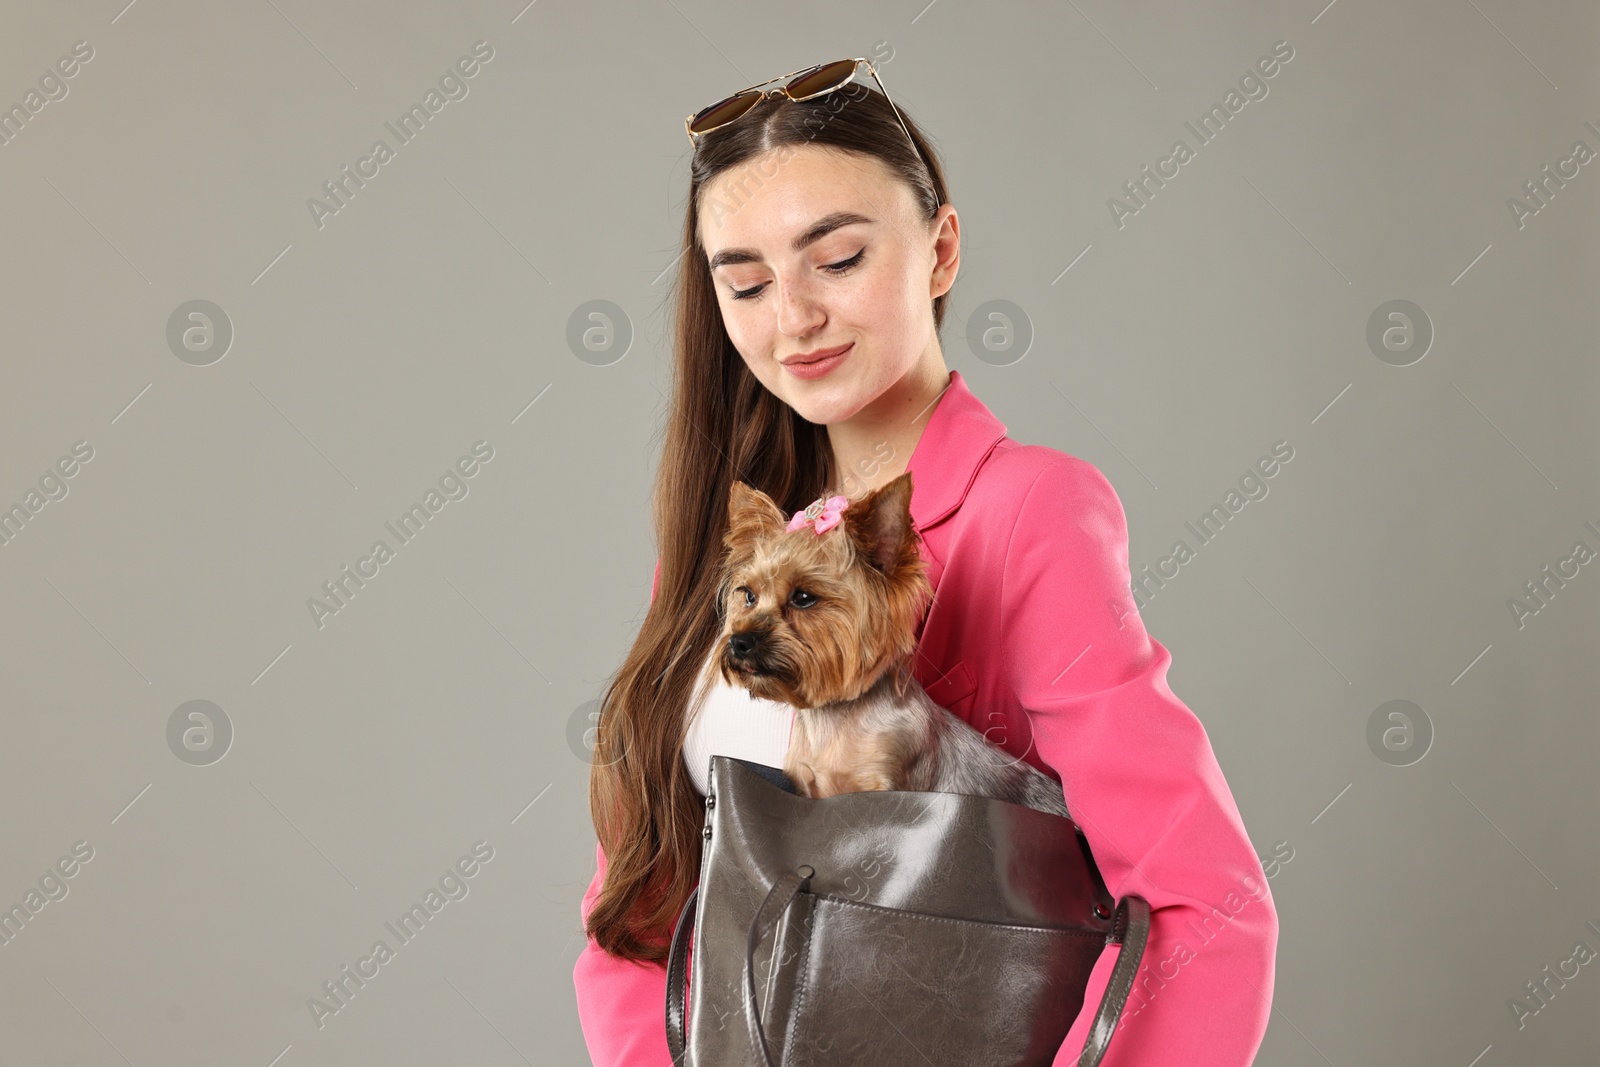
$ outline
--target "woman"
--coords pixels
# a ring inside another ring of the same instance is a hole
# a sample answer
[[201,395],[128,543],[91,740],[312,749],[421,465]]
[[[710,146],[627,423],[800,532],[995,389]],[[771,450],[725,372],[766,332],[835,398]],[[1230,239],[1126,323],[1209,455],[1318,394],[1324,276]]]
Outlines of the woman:
[[[598,838],[597,872],[580,908],[589,940],[573,971],[581,1024],[596,1067],[667,1067],[664,960],[675,918],[698,878],[708,757],[713,751],[781,767],[792,713],[721,683],[700,691],[718,624],[713,586],[732,479],[756,485],[791,513],[827,493],[858,497],[911,469],[913,517],[937,595],[920,626],[916,673],[929,694],[1011,753],[1058,780],[1113,896],[1142,895],[1153,911],[1145,959],[1103,1067],[1238,1067],[1251,1062],[1269,1019],[1278,924],[1265,878],[1201,724],[1167,687],[1168,651],[1145,632],[1130,595],[1125,514],[1111,486],[1093,464],[1050,448],[1018,444],[944,360],[938,331],[959,263],[959,224],[937,159],[922,135],[882,94],[853,82],[799,101],[774,90],[741,114],[738,103],[701,112],[695,142],[678,290],[673,401],[653,501],[658,558],[650,609],[627,659],[605,694],[589,794]],[[1057,1063],[1075,1063],[1115,959],[1115,946],[1102,953]],[[824,69],[825,80],[846,81],[860,60]],[[823,88],[815,75],[794,96]]]

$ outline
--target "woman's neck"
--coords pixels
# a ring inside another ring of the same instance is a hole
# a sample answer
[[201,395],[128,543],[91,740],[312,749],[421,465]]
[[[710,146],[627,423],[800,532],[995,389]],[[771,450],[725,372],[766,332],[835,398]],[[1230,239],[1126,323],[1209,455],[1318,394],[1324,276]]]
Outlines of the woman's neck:
[[937,403],[951,382],[940,352],[936,359],[924,359],[908,374],[846,422],[828,425],[829,440],[834,453],[836,476],[829,493],[841,493],[855,500],[903,474]]

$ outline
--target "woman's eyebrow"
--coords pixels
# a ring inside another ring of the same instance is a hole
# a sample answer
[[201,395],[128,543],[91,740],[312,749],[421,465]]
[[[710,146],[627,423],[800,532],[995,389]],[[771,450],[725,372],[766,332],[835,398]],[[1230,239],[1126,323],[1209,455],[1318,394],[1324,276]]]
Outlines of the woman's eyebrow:
[[[862,223],[871,223],[875,220],[855,212],[839,211],[823,217],[809,227],[792,241],[792,249],[797,252],[837,229],[847,225]],[[721,250],[709,259],[709,269],[714,270],[719,266],[763,261],[760,253],[752,249],[729,248]]]

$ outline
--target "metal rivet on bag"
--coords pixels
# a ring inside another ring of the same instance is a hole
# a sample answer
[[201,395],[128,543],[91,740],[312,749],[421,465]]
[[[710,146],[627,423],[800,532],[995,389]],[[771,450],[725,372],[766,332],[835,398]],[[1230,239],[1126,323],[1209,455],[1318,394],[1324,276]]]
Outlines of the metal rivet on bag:
[[1102,919],[1107,919],[1111,917],[1112,912],[1103,903],[1096,903],[1093,910],[1096,916]]
[[706,825],[703,830],[703,837],[708,841],[712,836],[712,829],[710,825]]
[[707,794],[705,806],[708,809],[714,808],[715,800],[715,794]]

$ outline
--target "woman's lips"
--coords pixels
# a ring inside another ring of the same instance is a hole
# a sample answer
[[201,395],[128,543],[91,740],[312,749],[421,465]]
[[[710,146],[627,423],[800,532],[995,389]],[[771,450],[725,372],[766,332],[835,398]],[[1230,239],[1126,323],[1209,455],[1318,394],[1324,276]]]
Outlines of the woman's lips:
[[840,353],[807,363],[791,362],[783,364],[785,370],[801,380],[813,380],[823,377],[844,361],[853,350],[853,341]]

